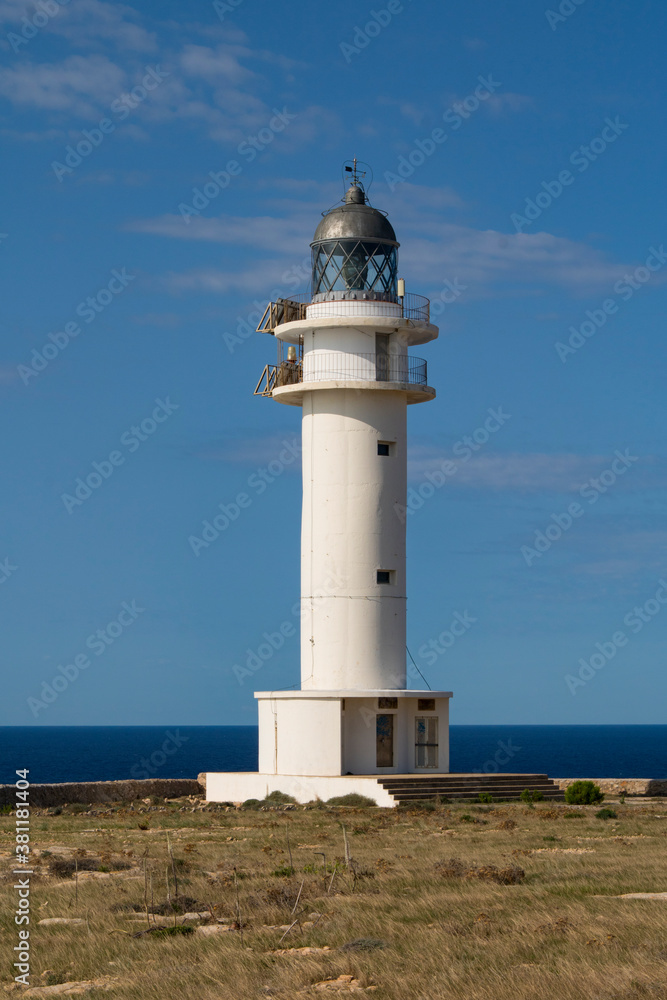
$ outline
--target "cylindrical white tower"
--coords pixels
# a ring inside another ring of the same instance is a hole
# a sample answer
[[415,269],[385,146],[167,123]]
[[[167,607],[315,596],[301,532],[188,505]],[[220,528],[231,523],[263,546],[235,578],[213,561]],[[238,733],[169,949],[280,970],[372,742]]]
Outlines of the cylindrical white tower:
[[406,689],[406,583],[405,510],[407,486],[406,405],[433,399],[436,391],[427,385],[426,362],[408,355],[408,347],[436,339],[439,330],[429,323],[428,301],[417,296],[398,296],[396,235],[386,216],[369,204],[356,174],[342,204],[327,213],[317,228],[313,243],[313,287],[306,303],[281,303],[274,332],[279,341],[279,364],[267,377],[273,399],[303,408],[303,500],[301,546],[301,687],[305,691]]

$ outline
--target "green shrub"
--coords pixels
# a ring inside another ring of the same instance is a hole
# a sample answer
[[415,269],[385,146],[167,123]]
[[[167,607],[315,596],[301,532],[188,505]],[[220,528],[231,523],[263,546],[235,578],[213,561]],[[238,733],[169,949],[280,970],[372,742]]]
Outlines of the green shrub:
[[283,865],[272,872],[273,876],[278,877],[288,877],[294,874],[295,870],[292,866],[288,865]]
[[291,796],[280,791],[274,791],[261,800],[253,798],[246,800],[242,803],[241,808],[245,809],[258,810],[267,807],[291,804],[295,804],[296,800]]
[[585,819],[585,814],[581,812],[569,811],[563,814],[563,818],[568,819]]
[[596,812],[596,818],[604,820],[617,818],[617,814],[612,808],[605,807]]
[[543,793],[536,789],[533,790],[526,788],[521,792],[520,797],[521,801],[529,804],[534,802],[541,801],[544,799]]
[[488,792],[481,792],[478,794],[478,798],[481,803],[493,803],[494,799],[492,794]]
[[350,794],[330,798],[326,804],[330,806],[345,806],[368,807],[375,807],[376,803],[373,799],[356,793],[348,793]]
[[151,936],[158,937],[168,937],[182,935],[188,935],[194,933],[194,928],[190,925],[178,925],[157,928],[155,929],[151,928]]
[[13,808],[11,804],[6,804],[1,806],[0,807],[0,815],[7,815],[11,814]]
[[42,974],[42,981],[44,986],[52,986],[61,984],[68,981],[68,972],[64,971],[56,971],[48,970]]
[[439,804],[434,800],[429,799],[415,800],[408,799],[400,802],[398,808],[404,811],[415,813],[416,812],[434,812],[438,810]]
[[599,786],[590,781],[579,780],[575,782],[565,790],[565,801],[569,804],[579,804],[583,805],[592,804],[596,804],[603,801],[604,795]]
[[264,801],[267,805],[296,804],[296,799],[288,794],[276,790],[267,795]]

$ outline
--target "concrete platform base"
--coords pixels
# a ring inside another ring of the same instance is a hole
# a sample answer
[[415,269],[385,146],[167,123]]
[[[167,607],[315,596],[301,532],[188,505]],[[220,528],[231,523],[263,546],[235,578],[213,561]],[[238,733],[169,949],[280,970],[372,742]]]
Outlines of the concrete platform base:
[[257,772],[207,772],[205,800],[215,802],[240,802],[251,798],[262,799],[272,792],[279,791],[288,794],[302,804],[318,799],[325,801],[333,797],[356,793],[372,799],[380,806],[393,807],[398,803],[378,782],[377,776],[312,776],[265,774]]
[[241,802],[251,798],[260,800],[275,791],[286,793],[302,804],[317,799],[326,801],[331,798],[356,793],[373,800],[379,806],[392,808],[402,803],[430,799],[480,801],[480,792],[496,801],[519,799],[525,789],[538,794],[538,799],[558,800],[564,798],[561,790],[546,774],[481,774],[433,773],[426,775],[407,774],[310,776],[251,772],[218,772],[206,774],[206,800],[214,802]]

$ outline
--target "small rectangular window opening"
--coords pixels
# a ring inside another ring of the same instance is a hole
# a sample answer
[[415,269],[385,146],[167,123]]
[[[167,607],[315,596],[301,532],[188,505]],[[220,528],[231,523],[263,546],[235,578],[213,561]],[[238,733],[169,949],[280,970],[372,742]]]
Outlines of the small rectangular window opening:
[[378,441],[377,448],[377,452],[379,456],[391,456],[394,454],[395,444],[394,442],[382,441]]
[[390,584],[394,581],[392,579],[393,571],[389,570],[377,570],[377,576],[376,578],[377,584]]
[[378,709],[397,709],[398,705],[398,699],[395,697],[379,697],[378,700]]
[[418,699],[418,711],[435,711],[435,699]]

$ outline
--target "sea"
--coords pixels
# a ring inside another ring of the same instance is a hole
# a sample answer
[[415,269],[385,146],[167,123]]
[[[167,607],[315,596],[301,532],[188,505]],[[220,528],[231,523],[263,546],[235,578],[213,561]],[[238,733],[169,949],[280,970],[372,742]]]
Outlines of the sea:
[[[0,727],[0,783],[15,783],[17,770],[28,769],[30,783],[97,781],[136,778],[194,778],[203,771],[256,771],[258,734],[257,726],[158,726]],[[545,773],[553,777],[622,778],[667,778],[667,725],[550,725],[546,726],[500,725],[492,726],[450,726],[450,770],[454,772],[494,772]]]

